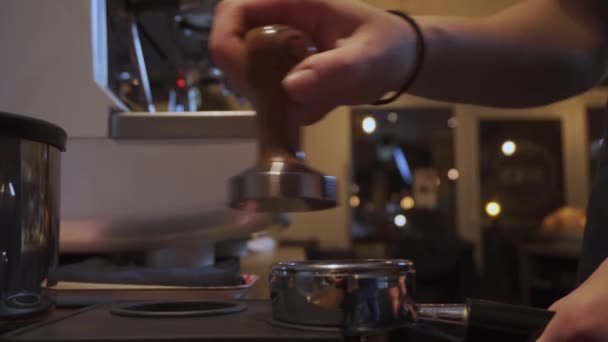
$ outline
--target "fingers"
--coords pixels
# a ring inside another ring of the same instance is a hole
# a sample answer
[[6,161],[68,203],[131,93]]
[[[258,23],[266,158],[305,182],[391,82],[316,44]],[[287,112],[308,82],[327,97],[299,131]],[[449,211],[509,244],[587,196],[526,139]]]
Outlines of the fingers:
[[559,328],[561,316],[558,316],[560,311],[560,307],[564,306],[564,297],[554,303],[550,306],[549,310],[557,313],[547,326],[541,336],[536,342],[557,342],[556,338],[558,337],[559,333],[558,326]]
[[608,328],[605,323],[604,309],[605,305],[600,302],[603,300],[601,293],[597,291],[593,291],[594,300],[588,302],[585,292],[579,288],[567,296],[554,303],[549,310],[555,311],[555,315],[551,321],[547,326],[541,337],[536,341],[545,342],[581,342],[604,341],[606,336],[608,336]]
[[563,298],[553,303],[549,308],[549,310],[552,311],[557,312],[563,304],[563,303],[565,300],[565,298]]
[[235,6],[233,1],[225,0],[220,2],[216,8],[209,44],[211,56],[214,64],[222,70],[226,79],[231,87],[238,91],[244,91],[246,79],[244,79],[246,64],[246,50],[242,39],[244,28],[244,13]]
[[555,342],[566,341],[561,338],[560,327],[561,321],[560,323],[560,318],[556,315],[547,326],[541,336],[536,342]]
[[243,23],[246,29],[258,26],[273,24],[286,24],[305,32],[312,33],[318,18],[318,15],[324,6],[323,2],[312,0],[303,1],[299,0],[239,0],[237,10],[246,14]]
[[588,317],[584,315],[585,310],[577,311],[577,308],[570,307],[568,310],[557,312],[555,316],[547,326],[545,330],[537,342],[586,342],[605,341],[606,330],[603,326],[599,326],[596,317]]
[[[338,105],[369,103],[380,97],[383,92],[373,93],[374,85],[383,83],[385,75],[372,75],[373,68],[383,64],[376,62],[369,50],[370,45],[377,44],[361,38],[359,27],[375,9],[357,1],[297,0],[222,0],[216,9],[213,27],[209,45],[214,63],[222,70],[229,85],[238,92],[246,95],[247,85],[247,53],[243,38],[247,31],[253,27],[271,24],[287,24],[310,35],[314,43],[321,52],[306,59],[293,69],[283,82],[287,93],[294,103],[290,110],[302,124],[312,124]],[[375,42],[376,34],[370,34]]]
[[608,261],[605,261],[588,279],[575,290],[567,296],[554,303],[549,309],[556,312],[554,317],[545,330],[538,342],[570,342],[605,341],[608,334],[608,326],[606,323],[605,308],[608,304],[608,298],[606,290],[606,284],[608,280]]
[[315,25],[317,1],[267,0],[223,0],[218,5],[215,12],[214,22],[209,44],[212,58],[215,65],[221,69],[231,87],[242,93],[246,88],[246,50],[243,39],[246,32],[251,28],[262,25],[287,23],[306,32],[310,32]]
[[209,44],[212,58],[215,65],[223,71],[230,85],[237,90],[241,91],[245,90],[246,51],[243,40],[245,33],[253,27],[272,24],[287,24],[310,35],[315,45],[321,50],[327,50],[333,48],[336,40],[347,36],[356,28],[356,18],[358,14],[349,12],[361,12],[360,5],[348,2],[349,5],[338,8],[341,2],[337,1],[315,0],[222,0],[217,7],[214,16],[214,21]]
[[[580,341],[577,338],[583,337],[579,334],[581,330],[577,327],[579,318],[572,314],[567,310],[562,311],[557,311],[555,315],[545,329],[543,333],[537,342],[565,342]],[[555,306],[563,309],[567,306],[563,303],[556,302]]]
[[[363,87],[373,71],[373,63],[364,52],[355,45],[345,45],[344,47],[324,52],[308,57],[292,70],[283,81],[283,85],[287,93],[294,103],[304,107],[328,108],[332,109],[339,105],[351,105],[371,102],[382,94],[369,93],[370,86],[363,92]],[[310,117],[303,118],[304,122],[311,123],[318,119],[315,113],[302,113]]]

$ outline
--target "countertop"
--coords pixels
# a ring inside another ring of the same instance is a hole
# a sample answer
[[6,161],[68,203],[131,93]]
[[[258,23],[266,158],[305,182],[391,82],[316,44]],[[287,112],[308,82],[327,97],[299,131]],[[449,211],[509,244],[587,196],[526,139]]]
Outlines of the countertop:
[[93,306],[80,310],[57,310],[45,321],[0,336],[0,340],[20,342],[93,341],[123,342],[144,341],[223,341],[359,341],[373,342],[412,341],[440,342],[444,340],[425,333],[408,329],[402,329],[388,334],[359,337],[348,337],[341,335],[337,329],[321,328],[314,330],[288,327],[272,322],[270,305],[269,301],[250,300],[240,302],[247,304],[248,308],[245,312],[209,317],[157,318],[125,317],[110,314],[111,305],[106,304]]
[[73,341],[113,341],[122,342],[138,340],[145,341],[259,341],[290,341],[294,340],[307,341],[334,341],[339,340],[339,334],[335,332],[322,332],[297,330],[275,326],[267,323],[271,316],[269,301],[245,301],[248,307],[246,311],[239,313],[206,317],[160,318],[126,317],[115,315],[110,312],[111,305],[105,304],[93,306],[79,310],[68,310],[64,309],[56,310],[46,321],[16,330],[3,337],[9,341],[51,342],[68,340]]

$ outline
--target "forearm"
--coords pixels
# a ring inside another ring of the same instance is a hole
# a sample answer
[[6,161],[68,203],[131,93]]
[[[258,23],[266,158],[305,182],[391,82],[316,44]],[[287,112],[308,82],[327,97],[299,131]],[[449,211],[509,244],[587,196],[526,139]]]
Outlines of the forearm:
[[427,53],[420,75],[409,92],[413,94],[434,99],[464,103],[508,107],[527,107],[545,104],[577,94],[597,84],[605,72],[607,59],[606,42],[606,30],[594,9],[576,4],[575,0],[530,0],[489,18],[479,19],[432,17],[417,17],[423,31],[427,48]]

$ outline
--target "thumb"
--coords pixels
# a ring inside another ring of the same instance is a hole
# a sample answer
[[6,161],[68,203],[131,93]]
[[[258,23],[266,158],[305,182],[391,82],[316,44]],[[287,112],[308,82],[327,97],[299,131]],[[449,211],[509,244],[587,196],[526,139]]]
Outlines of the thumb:
[[364,62],[365,58],[361,49],[357,49],[352,46],[346,46],[310,56],[297,65],[283,80],[283,85],[291,100],[297,104],[306,106],[320,102],[330,105],[345,105],[364,100],[355,90],[363,87],[358,87],[364,79],[368,68]]

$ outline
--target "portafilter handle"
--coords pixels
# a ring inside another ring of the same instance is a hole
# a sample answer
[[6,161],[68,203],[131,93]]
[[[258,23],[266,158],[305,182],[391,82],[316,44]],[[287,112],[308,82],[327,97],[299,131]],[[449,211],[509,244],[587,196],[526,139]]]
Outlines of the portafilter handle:
[[[554,315],[552,311],[532,307],[513,305],[478,299],[468,299],[466,304],[421,304],[414,307],[414,313],[409,315],[419,327],[438,329],[447,334],[465,341],[534,341],[540,336]],[[411,305],[406,308],[411,311]]]
[[300,126],[287,114],[290,100],[282,85],[282,81],[290,70],[302,60],[316,51],[310,39],[301,32],[285,25],[272,25],[252,29],[245,35],[245,42],[248,56],[247,75],[249,87],[247,95],[257,113],[257,123],[259,147],[258,162],[280,159],[288,162],[297,159],[297,155],[300,150]]
[[475,299],[470,299],[467,301],[468,313],[468,324],[466,336],[466,341],[535,341],[542,333],[555,314],[553,311],[531,307],[506,304],[483,300]]

